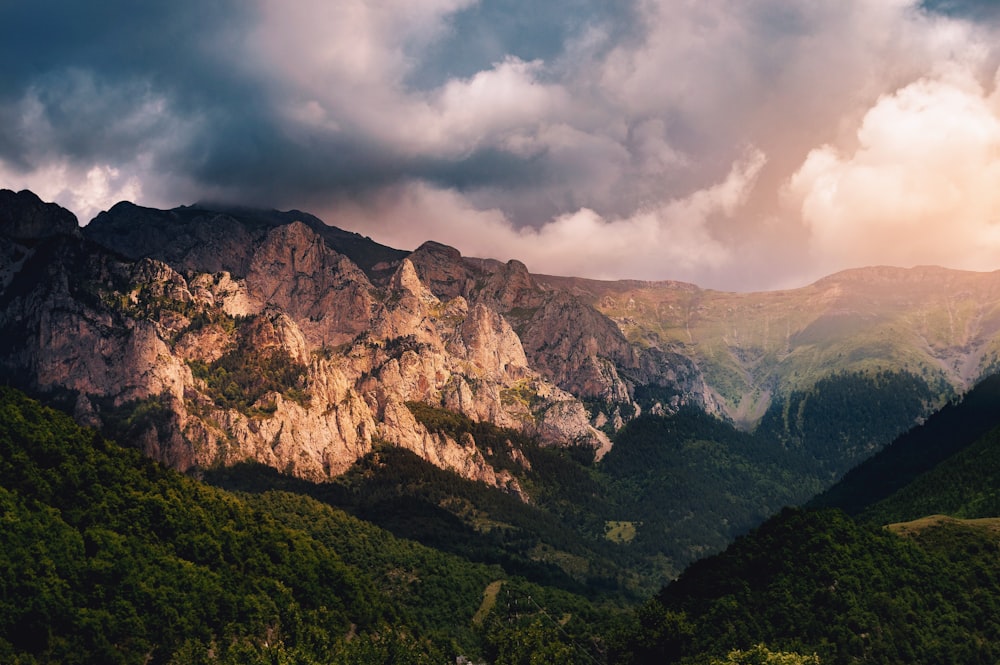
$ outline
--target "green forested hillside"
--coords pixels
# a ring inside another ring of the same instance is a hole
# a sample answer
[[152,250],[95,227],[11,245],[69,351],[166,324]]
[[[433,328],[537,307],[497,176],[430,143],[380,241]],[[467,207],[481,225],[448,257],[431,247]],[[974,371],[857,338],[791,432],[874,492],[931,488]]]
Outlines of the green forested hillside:
[[[543,448],[524,435],[426,405],[410,405],[414,412],[432,431],[444,431],[457,439],[469,432],[492,464],[515,473],[530,501],[466,480],[433,466],[406,451],[388,446],[365,458],[335,482],[317,485],[286,477],[259,465],[209,471],[204,478],[225,487],[259,492],[275,487],[309,495],[403,536],[474,561],[501,565],[508,573],[522,575],[536,582],[627,601],[644,599],[700,556],[721,550],[735,537],[763,521],[783,506],[804,501],[821,487],[819,476],[810,474],[811,459],[802,452],[744,432],[692,408],[670,416],[643,416],[629,423],[617,436],[615,446],[598,465],[575,451]],[[523,451],[525,464],[515,463],[509,456],[512,449]]]
[[[1,389],[0,411],[0,663],[302,663],[449,662],[461,654],[497,663],[603,661],[605,632],[624,604],[641,598],[699,556],[718,550],[787,503],[803,500],[823,479],[811,472],[816,458],[806,446],[777,444],[760,433],[748,434],[696,411],[635,419],[618,435],[615,448],[599,463],[569,451],[542,448],[513,432],[427,407],[411,406],[427,427],[456,436],[471,432],[491,463],[514,474],[531,501],[458,478],[396,448],[380,448],[335,483],[314,486],[253,466],[205,474],[214,483],[251,492],[231,493],[169,471],[8,389]],[[694,564],[612,638],[614,662],[660,662],[669,656],[701,663],[816,655],[824,662],[940,660],[957,653],[959,663],[996,658],[993,587],[1000,588],[1000,560],[984,531],[936,524],[903,538],[873,526],[861,526],[839,513],[788,510],[719,554]],[[990,484],[988,438],[952,473],[971,478],[973,467]],[[978,490],[953,505],[990,506]]]
[[890,443],[899,435],[914,426],[918,419],[937,405],[946,388],[942,385],[931,385],[922,378],[906,371],[839,372],[821,379],[807,390],[792,391],[787,397],[777,399],[762,419],[755,432],[758,437],[773,444],[801,451],[812,473],[826,473],[829,480],[835,478]]
[[954,454],[889,497],[871,506],[861,513],[860,518],[880,524],[909,521],[929,515],[940,514],[966,519],[1000,517],[1000,428],[994,428],[967,447]]
[[761,644],[778,651],[818,656],[821,663],[996,663],[1000,657],[1000,554],[994,534],[960,525],[926,529],[914,538],[903,538],[877,526],[859,524],[838,510],[810,511],[787,509],[748,535],[735,541],[724,553],[696,562],[637,613],[631,632],[614,650],[612,663],[707,663],[737,649],[749,649]]
[[635,614],[634,623],[613,651],[612,663],[712,662],[755,648],[819,659],[821,663],[994,663],[1000,659],[1000,501],[1000,380],[993,376],[856,469],[812,504],[844,506],[859,514],[856,519],[832,508],[786,509],[720,553],[696,562]]
[[743,432],[692,407],[668,416],[644,415],[632,421],[616,434],[614,448],[597,464],[577,450],[544,449],[526,435],[420,403],[409,403],[410,410],[431,431],[444,433],[458,441],[469,434],[491,465],[515,475],[529,500],[506,494],[436,468],[404,450],[387,447],[363,459],[336,482],[317,485],[288,478],[260,466],[210,471],[205,478],[230,489],[261,491],[274,487],[305,493],[405,537],[477,562],[501,565],[507,572],[566,589],[634,601],[648,596],[698,558],[722,550],[731,541],[787,505],[798,505],[815,495],[863,449],[883,445],[915,420],[933,398],[926,384],[907,373],[842,374],[819,383],[811,392],[792,394],[786,408],[776,408],[754,433]]
[[846,474],[841,481],[810,502],[813,507],[838,507],[851,514],[856,514],[904,487],[916,478],[976,441],[990,430],[1000,425],[1000,375],[993,375],[984,379],[959,400],[947,404],[939,411],[931,415],[922,425],[912,428],[875,455]]
[[[308,496],[341,509],[404,538],[480,563],[500,565],[508,574],[522,576],[530,581],[578,592],[642,598],[646,587],[631,579],[626,562],[615,557],[622,549],[604,539],[602,532],[589,535],[578,530],[578,524],[564,522],[552,512],[476,482],[466,480],[434,466],[405,450],[387,446],[365,457],[335,483],[314,484],[282,475],[261,465],[245,465],[207,472],[204,479],[220,486],[254,492],[278,488]],[[597,520],[599,513],[592,513],[588,519]]]
[[518,657],[532,638],[551,645],[553,662],[573,662],[582,656],[583,636],[595,635],[596,610],[577,596],[512,579],[496,566],[475,565],[395,537],[308,498],[280,492],[238,496],[181,476],[76,426],[68,417],[40,405],[9,389],[0,388],[0,663],[451,663],[458,654]]
[[615,519],[636,523],[636,535],[630,547],[651,559],[666,557],[675,565],[674,574],[699,557],[722,549],[736,536],[758,524],[785,505],[800,503],[820,488],[818,475],[810,471],[808,459],[798,450],[790,450],[758,436],[737,431],[729,425],[693,409],[683,409],[672,417],[642,417],[628,424],[616,439],[616,445],[600,464],[615,502]]

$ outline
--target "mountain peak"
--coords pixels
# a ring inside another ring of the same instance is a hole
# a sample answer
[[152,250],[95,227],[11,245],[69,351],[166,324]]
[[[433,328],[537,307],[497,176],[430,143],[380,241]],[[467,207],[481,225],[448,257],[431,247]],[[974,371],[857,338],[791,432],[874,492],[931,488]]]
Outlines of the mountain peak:
[[78,220],[74,214],[57,204],[44,202],[35,194],[27,189],[17,193],[3,188],[0,192],[0,233],[19,240],[36,240],[56,235],[75,234],[79,232]]
[[893,266],[882,265],[848,269],[824,277],[814,282],[813,286],[826,286],[831,284],[846,283],[871,284],[880,283],[918,283],[925,282],[938,283],[943,280],[965,279],[995,274],[990,272],[982,272],[953,269],[935,265],[922,265],[905,268]]
[[428,240],[421,244],[413,253],[416,254],[418,253],[429,254],[452,260],[457,260],[461,259],[461,253],[455,248],[445,244],[432,240]]

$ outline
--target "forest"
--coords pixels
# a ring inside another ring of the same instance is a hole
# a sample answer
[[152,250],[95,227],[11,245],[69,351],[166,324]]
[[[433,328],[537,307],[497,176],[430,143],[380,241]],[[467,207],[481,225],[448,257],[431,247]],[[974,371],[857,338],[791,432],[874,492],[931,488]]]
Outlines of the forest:
[[581,649],[599,651],[592,638],[613,612],[600,611],[584,598],[508,575],[499,567],[474,563],[407,541],[306,497],[276,490],[254,495],[229,493],[171,471],[74,423],[67,415],[44,407],[12,389],[0,388],[0,655],[3,663],[430,663],[453,662],[457,656],[488,657],[493,662],[517,662],[528,648],[521,632],[551,651],[551,662],[577,662]]
[[[806,508],[796,508],[823,484],[811,450],[789,438],[824,414],[804,408],[784,444],[774,446],[773,429],[747,434],[691,408],[667,417],[640,416],[621,431],[612,450],[600,463],[578,451],[542,447],[526,436],[423,404],[408,405],[425,427],[458,438],[469,434],[492,464],[517,476],[525,497],[457,478],[404,450],[382,444],[333,483],[310,484],[255,465],[201,471],[200,479],[176,473],[8,387],[0,393],[0,663],[444,663],[577,663],[808,664],[823,663],[998,662],[1000,650],[1000,553],[997,516],[1000,469],[1000,390],[992,379],[907,433]],[[917,461],[891,496],[849,490],[893,471],[892,459]],[[158,417],[156,403],[136,405],[136,417]],[[931,452],[944,431],[954,433],[946,450]],[[905,408],[921,396],[900,389],[896,394]],[[123,417],[114,430],[127,436],[129,419]],[[835,502],[852,496],[849,516]]]

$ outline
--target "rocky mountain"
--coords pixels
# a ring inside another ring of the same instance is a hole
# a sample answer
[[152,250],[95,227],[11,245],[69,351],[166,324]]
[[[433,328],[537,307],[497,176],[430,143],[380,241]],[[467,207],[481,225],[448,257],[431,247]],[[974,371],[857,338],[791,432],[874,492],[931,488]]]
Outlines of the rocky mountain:
[[[523,263],[464,257],[453,248],[431,241],[408,253],[338,229],[306,213],[265,211],[201,204],[163,211],[122,202],[79,229],[72,214],[29,193],[0,191],[0,366],[13,383],[62,401],[81,420],[130,437],[152,456],[184,470],[253,459],[304,478],[318,480],[338,475],[381,442],[405,447],[442,468],[520,493],[515,477],[491,467],[475,444],[425,430],[406,404],[420,401],[537,436],[547,445],[584,446],[600,458],[611,447],[611,435],[640,413],[670,413],[687,404],[751,429],[761,422],[787,447],[813,432],[801,420],[829,377],[858,376],[871,392],[888,383],[880,372],[901,373],[919,385],[925,412],[996,365],[1000,346],[1000,273],[980,274],[925,268],[906,270],[879,268],[837,274],[802,289],[756,294],[721,293],[675,282],[610,282],[532,275]],[[885,444],[915,416],[910,407],[889,433],[837,433],[810,446],[840,446],[831,474]],[[852,382],[853,403],[866,399]]]
[[340,232],[315,230],[315,218],[290,221],[283,216],[240,216],[195,208],[154,212],[124,203],[98,218],[83,231],[64,229],[65,210],[45,208],[52,216],[23,223],[26,210],[40,210],[36,196],[3,192],[3,270],[9,277],[0,298],[0,363],[14,383],[61,398],[81,422],[118,429],[152,456],[182,470],[254,460],[314,481],[339,474],[381,442],[396,444],[459,474],[518,492],[513,476],[492,469],[474,443],[430,433],[415,420],[406,402],[427,401],[479,419],[532,432],[552,445],[582,445],[600,454],[609,448],[608,436],[591,425],[584,404],[531,366],[518,336],[503,315],[482,301],[457,295],[441,299],[419,280],[413,261],[355,237],[352,248],[368,251],[368,274],[333,246],[350,249]]

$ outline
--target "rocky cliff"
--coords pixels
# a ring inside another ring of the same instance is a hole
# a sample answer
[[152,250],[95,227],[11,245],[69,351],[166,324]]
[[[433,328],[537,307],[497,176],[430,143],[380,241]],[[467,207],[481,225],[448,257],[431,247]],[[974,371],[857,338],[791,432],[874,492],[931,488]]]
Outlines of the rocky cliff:
[[834,373],[903,371],[942,394],[960,391],[1000,364],[1000,273],[966,273],[935,268],[877,268],[839,273],[802,289],[758,294],[719,293],[675,282],[610,282],[532,275],[524,264],[466,257],[446,245],[429,241],[413,252],[395,250],[332,227],[308,214],[197,205],[164,211],[120,203],[80,230],[72,214],[29,193],[0,191],[0,367],[12,383],[65,401],[80,420],[125,434],[153,456],[181,469],[256,460],[308,479],[336,476],[376,445],[399,445],[462,475],[520,491],[511,475],[492,469],[474,441],[456,441],[424,428],[407,405],[417,401],[532,434],[546,445],[585,446],[600,456],[610,448],[609,434],[646,409],[661,414],[689,404],[752,428],[764,413]]
[[520,494],[515,477],[492,469],[472,440],[457,441],[427,430],[412,414],[407,402],[425,402],[537,435],[544,444],[587,446],[600,455],[611,446],[606,435],[590,424],[589,414],[577,398],[532,366],[519,336],[489,298],[428,288],[410,259],[354,244],[382,263],[367,273],[303,220],[245,218],[202,210],[152,211],[124,203],[95,220],[83,233],[62,223],[65,211],[49,207],[23,223],[4,224],[0,270],[6,277],[0,299],[0,364],[12,381],[66,401],[79,420],[122,433],[150,455],[182,470],[255,460],[304,478],[319,480],[339,474],[378,444],[402,446],[443,468]]

